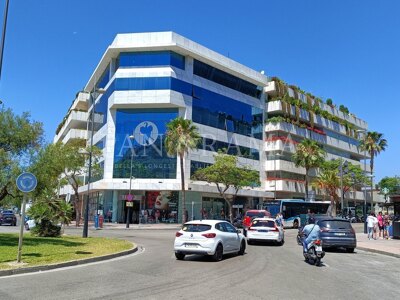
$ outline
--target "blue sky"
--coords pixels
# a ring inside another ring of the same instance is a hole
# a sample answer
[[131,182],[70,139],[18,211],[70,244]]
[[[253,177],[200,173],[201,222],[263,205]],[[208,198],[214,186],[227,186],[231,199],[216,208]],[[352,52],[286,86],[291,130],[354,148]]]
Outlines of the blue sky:
[[[382,132],[390,147],[375,160],[376,181],[385,176],[400,175],[398,158],[400,151],[399,122],[400,44],[400,1],[392,0],[374,1],[370,0],[336,1],[306,0],[255,1],[175,0],[130,1],[126,0],[10,0],[6,39],[0,88],[0,99],[17,113],[29,110],[34,120],[43,122],[47,140],[51,142],[57,126],[67,111],[77,91],[83,88],[107,47],[118,33],[158,31],[173,31],[256,70],[264,70],[266,75],[279,77],[288,83],[297,85],[304,90],[324,99],[332,97],[334,104],[343,104],[354,114],[369,123],[369,130]],[[0,13],[3,18],[5,0],[0,0]]]

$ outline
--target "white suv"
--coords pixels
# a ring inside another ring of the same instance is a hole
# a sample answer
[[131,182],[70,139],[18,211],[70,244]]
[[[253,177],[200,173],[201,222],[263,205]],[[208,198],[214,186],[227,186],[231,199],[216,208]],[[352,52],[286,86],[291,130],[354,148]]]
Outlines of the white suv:
[[239,255],[243,255],[246,247],[245,238],[233,225],[226,221],[220,220],[196,220],[185,223],[182,227],[176,234],[174,245],[175,256],[179,260],[183,260],[185,256],[190,254],[211,255],[215,261],[221,261],[224,254],[232,253],[236,253]]

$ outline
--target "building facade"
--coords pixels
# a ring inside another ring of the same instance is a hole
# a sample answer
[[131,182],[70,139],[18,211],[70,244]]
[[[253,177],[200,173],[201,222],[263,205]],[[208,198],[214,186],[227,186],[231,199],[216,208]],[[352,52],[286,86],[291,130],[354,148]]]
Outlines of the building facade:
[[[213,163],[215,154],[218,150],[227,149],[228,153],[237,156],[239,163],[259,172],[261,185],[241,190],[235,204],[239,207],[261,207],[264,202],[276,198],[301,198],[304,194],[304,170],[293,165],[290,158],[296,143],[306,136],[323,144],[330,158],[343,158],[359,165],[364,156],[358,150],[357,130],[367,130],[367,124],[363,121],[320,103],[321,109],[329,111],[331,115],[346,120],[346,125],[328,119],[319,114],[289,103],[284,95],[288,94],[291,99],[310,104],[314,99],[276,80],[269,80],[267,76],[230,59],[173,32],[118,34],[105,52],[85,87],[85,92],[78,93],[65,118],[58,127],[54,141],[66,143],[73,139],[85,139],[104,151],[100,163],[102,175],[90,184],[79,188],[83,198],[89,189],[91,218],[97,212],[112,222],[126,222],[129,201],[134,204],[131,222],[143,222],[181,222],[181,179],[179,159],[167,155],[164,146],[166,123],[179,116],[192,120],[199,130],[202,140],[197,149],[186,156],[184,163],[186,190],[186,204],[189,218],[199,218],[201,213],[206,213],[208,218],[223,218],[228,207],[218,195],[216,187],[211,184],[191,180],[192,174],[198,169]],[[355,191],[346,196],[348,200],[363,201],[363,193]],[[287,123],[289,119],[276,122],[278,116],[290,117],[298,123]],[[61,194],[73,194],[67,185],[61,189]],[[316,199],[322,199],[322,195],[317,191]]]

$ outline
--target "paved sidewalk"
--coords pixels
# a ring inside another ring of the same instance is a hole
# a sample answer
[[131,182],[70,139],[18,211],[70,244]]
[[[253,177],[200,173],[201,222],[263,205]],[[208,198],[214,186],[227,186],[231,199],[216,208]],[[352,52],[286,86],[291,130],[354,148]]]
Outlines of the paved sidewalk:
[[[148,223],[146,224],[131,224],[129,225],[129,229],[153,229],[160,230],[164,229],[169,230],[178,230],[180,229],[182,225],[180,224],[157,223]],[[97,228],[100,230],[127,229],[125,223],[112,223],[106,222],[104,223],[103,224],[103,228]],[[77,228],[81,230],[83,229],[83,223],[81,222],[80,226],[76,227],[74,220],[70,225],[65,228],[72,229]],[[94,224],[93,222],[89,222],[89,230],[91,230],[95,229]]]
[[377,240],[372,240],[374,239],[369,240],[367,234],[361,233],[356,233],[357,239],[357,249],[372,252],[388,255],[400,258],[400,239],[391,239],[387,240],[387,239],[378,238]]

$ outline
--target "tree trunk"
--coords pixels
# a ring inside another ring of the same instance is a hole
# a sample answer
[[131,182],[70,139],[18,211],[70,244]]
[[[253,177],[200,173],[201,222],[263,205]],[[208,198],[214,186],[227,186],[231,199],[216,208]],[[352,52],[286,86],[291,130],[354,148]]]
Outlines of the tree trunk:
[[74,198],[74,207],[76,216],[75,221],[76,219],[76,226],[79,227],[80,225],[80,217],[81,219],[80,208],[81,208],[79,195],[76,191],[75,193]]
[[233,210],[232,205],[234,201],[235,198],[230,199],[232,200],[227,199],[227,201],[226,201],[228,205],[229,209],[229,218],[232,225],[233,223]]
[[184,168],[184,164],[183,155],[179,155],[180,159],[181,180],[182,201],[182,224],[183,224],[188,221],[187,220],[186,202],[185,195],[185,187]]
[[305,200],[309,199],[308,198],[308,169],[306,169],[305,184],[305,196],[306,196]]

